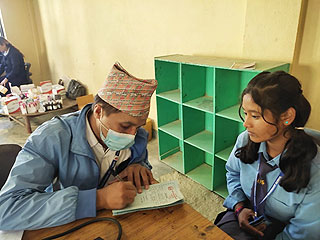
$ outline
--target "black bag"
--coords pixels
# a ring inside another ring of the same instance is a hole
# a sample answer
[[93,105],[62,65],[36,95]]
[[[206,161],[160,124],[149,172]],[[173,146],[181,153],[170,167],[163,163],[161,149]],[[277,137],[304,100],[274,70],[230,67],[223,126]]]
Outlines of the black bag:
[[78,97],[86,95],[86,89],[80,82],[73,79],[72,79],[69,84],[68,87],[66,94],[67,97],[74,100]]

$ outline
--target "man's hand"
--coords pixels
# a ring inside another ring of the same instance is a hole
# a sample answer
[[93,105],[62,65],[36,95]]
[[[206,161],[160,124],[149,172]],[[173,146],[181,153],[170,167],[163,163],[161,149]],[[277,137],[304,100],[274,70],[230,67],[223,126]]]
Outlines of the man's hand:
[[259,225],[255,226],[251,226],[249,223],[249,219],[254,217],[254,213],[251,209],[247,208],[244,208],[240,213],[238,216],[238,220],[240,228],[244,229],[247,232],[255,236],[258,236],[263,237],[264,235],[263,231],[266,229],[266,224],[264,223],[260,223]]
[[6,79],[5,77],[1,82],[0,84],[3,86],[5,86],[8,81],[7,77]]
[[150,184],[154,184],[158,182],[153,178],[152,172],[147,168],[139,164],[131,164],[120,173],[119,175],[122,179],[127,178],[127,180],[131,182],[136,186],[138,193],[142,193],[141,183],[141,179],[145,189],[148,189]]
[[96,208],[97,210],[102,209],[121,209],[125,207],[127,205],[133,202],[136,195],[136,189],[134,185],[130,182],[116,182],[112,184],[105,187],[101,189],[97,190],[96,197]]

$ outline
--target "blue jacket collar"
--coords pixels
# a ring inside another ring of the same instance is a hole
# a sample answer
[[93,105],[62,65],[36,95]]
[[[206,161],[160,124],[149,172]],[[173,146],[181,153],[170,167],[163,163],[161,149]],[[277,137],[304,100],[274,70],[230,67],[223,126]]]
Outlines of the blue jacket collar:
[[72,114],[70,115],[74,115],[76,114],[78,115],[75,122],[71,122],[71,124],[75,124],[74,126],[70,126],[70,128],[73,128],[72,134],[74,134],[74,135],[71,139],[71,151],[78,154],[84,155],[90,158],[95,159],[95,156],[87,140],[86,133],[86,116],[88,111],[90,111],[91,107],[92,104],[87,104],[83,109]]

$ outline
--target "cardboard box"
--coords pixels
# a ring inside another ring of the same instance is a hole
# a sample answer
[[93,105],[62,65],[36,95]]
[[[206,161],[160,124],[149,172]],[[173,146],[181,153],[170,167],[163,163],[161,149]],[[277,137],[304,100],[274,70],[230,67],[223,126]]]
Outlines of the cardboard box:
[[4,100],[4,104],[3,109],[6,114],[11,114],[20,112],[20,108],[19,101],[17,97],[10,97]]
[[25,85],[20,85],[20,89],[22,93],[24,93],[28,92],[29,89],[35,88],[35,85],[33,84],[23,84]]
[[40,92],[44,94],[51,94],[52,92],[52,82],[48,80],[49,81],[44,81],[40,82]]
[[0,86],[0,91],[2,94],[6,94],[8,90],[7,88],[1,85]]
[[64,86],[57,84],[53,85],[52,86],[52,91],[53,95],[61,94],[65,94],[66,92],[65,88],[64,87]]
[[150,141],[152,138],[152,120],[149,118],[148,118],[145,125],[141,126],[149,133],[148,137],[148,141]]

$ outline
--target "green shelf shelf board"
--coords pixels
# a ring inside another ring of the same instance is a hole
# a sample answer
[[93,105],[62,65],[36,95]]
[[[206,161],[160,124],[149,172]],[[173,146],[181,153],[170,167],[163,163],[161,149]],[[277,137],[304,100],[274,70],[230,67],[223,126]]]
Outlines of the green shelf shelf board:
[[229,157],[231,152],[232,152],[233,146],[230,146],[225,149],[215,154],[215,156],[220,158],[221,159],[225,161],[227,161]]
[[221,197],[226,198],[228,196],[228,192],[227,187],[226,185],[221,185],[219,186],[214,188],[214,192],[221,196]]
[[221,111],[216,113],[217,116],[223,117],[229,119],[234,120],[238,122],[242,122],[241,118],[239,116],[239,112],[238,114],[239,108],[240,105],[238,104],[239,105],[235,105],[231,107],[225,109]]
[[181,120],[177,120],[170,123],[164,125],[158,128],[161,130],[171,135],[180,139],[182,139],[182,135],[181,134],[182,130],[181,125]]
[[242,63],[255,62],[254,60],[250,59],[240,59],[226,58],[207,56],[187,55],[175,54],[173,55],[165,56],[161,56],[154,58],[157,60],[167,61],[171,62],[186,63],[195,65],[206,66],[213,66],[231,71],[248,71],[259,72],[264,71],[283,65],[287,65],[289,64],[283,62],[267,61],[260,61],[256,62],[256,65],[254,70],[238,69],[230,69],[230,68],[234,62],[238,63]]
[[180,151],[181,150],[180,147],[176,147],[172,149],[170,149],[170,150],[166,152],[161,154],[160,156],[160,160],[162,160],[168,157],[169,156],[170,156]]
[[181,103],[180,92],[179,88],[174,90],[168,91],[160,93],[157,94],[158,97],[162,97],[162,98],[166,99],[179,103]]
[[211,190],[212,190],[212,167],[206,164],[203,164],[201,165],[187,173],[186,175],[195,181],[203,185],[207,188]]
[[209,153],[213,154],[213,133],[209,131],[203,131],[201,132],[196,134],[186,139],[185,138],[185,142],[200,149]]
[[182,105],[197,109],[203,111],[211,113],[213,113],[213,98],[209,96],[202,96],[204,97],[197,98],[187,102]]
[[165,163],[176,170],[182,173],[184,173],[183,169],[183,159],[182,152],[180,151],[167,157],[161,160]]

